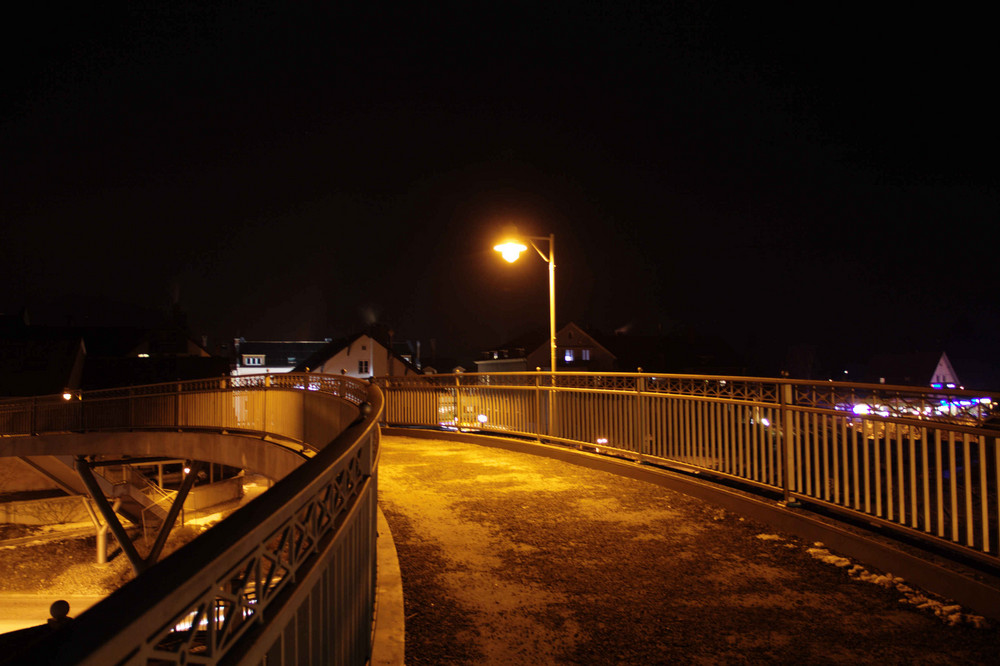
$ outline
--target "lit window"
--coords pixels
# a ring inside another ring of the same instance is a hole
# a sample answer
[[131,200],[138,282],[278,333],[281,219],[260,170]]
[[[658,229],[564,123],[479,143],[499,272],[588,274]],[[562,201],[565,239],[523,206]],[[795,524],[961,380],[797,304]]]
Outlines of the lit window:
[[567,364],[573,362],[574,358],[574,350],[570,349],[566,349],[564,352],[564,360]]
[[587,349],[583,349],[581,352],[581,359],[585,361],[589,361],[591,357],[591,351],[588,347]]
[[244,366],[264,366],[264,355],[243,355],[243,360]]
[[360,360],[358,363],[358,374],[368,374],[369,370],[369,361],[365,360]]

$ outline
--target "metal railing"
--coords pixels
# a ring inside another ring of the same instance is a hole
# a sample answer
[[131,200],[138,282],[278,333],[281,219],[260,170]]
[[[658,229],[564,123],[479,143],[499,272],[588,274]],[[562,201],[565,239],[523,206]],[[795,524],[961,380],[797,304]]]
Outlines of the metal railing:
[[387,378],[378,381],[386,394],[385,423],[394,425],[431,426],[537,438],[651,463],[670,465],[779,493],[786,502],[807,502],[923,539],[995,566],[1000,563],[1000,423],[1000,393],[744,377],[559,372],[474,374]]
[[10,436],[72,431],[164,429],[188,429],[203,428],[255,434],[269,434],[296,442],[329,442],[330,422],[312,415],[307,422],[308,395],[319,394],[338,397],[355,405],[365,400],[365,384],[349,377],[312,374],[287,373],[283,374],[228,377],[85,392],[68,392],[60,395],[0,400],[0,436]]
[[[266,663],[271,664],[327,663],[364,664],[370,655],[375,592],[377,467],[382,394],[377,387],[351,378],[314,375],[276,375],[186,382],[144,387],[0,403],[0,435],[20,435],[36,432],[154,428],[234,430],[302,442],[315,454],[250,503],[26,652],[0,656],[1,663],[164,664]],[[345,402],[356,418],[343,422]]]

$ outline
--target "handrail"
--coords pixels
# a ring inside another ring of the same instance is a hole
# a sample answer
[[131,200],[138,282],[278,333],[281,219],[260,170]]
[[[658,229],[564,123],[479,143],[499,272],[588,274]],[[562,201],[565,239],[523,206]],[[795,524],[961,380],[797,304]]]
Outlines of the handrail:
[[346,376],[297,373],[227,377],[88,391],[75,391],[46,396],[0,399],[0,436],[23,436],[47,433],[121,430],[208,429],[270,437],[300,445],[308,439],[300,424],[301,416],[288,401],[268,400],[268,396],[296,396],[292,400],[301,400],[302,395],[320,394],[339,398],[355,406],[365,401],[364,382]]
[[[320,655],[298,655],[302,662],[364,663],[370,654],[375,575],[376,474],[382,394],[378,387],[351,378],[293,374],[288,377],[234,378],[242,381],[219,380],[161,385],[156,391],[121,389],[127,400],[191,393],[205,394],[214,410],[224,392],[234,404],[237,398],[273,393],[273,389],[315,397],[327,410],[346,400],[357,409],[358,418],[330,440],[306,442],[317,452],[267,491],[175,553],[161,561],[28,652],[0,658],[0,663],[78,663],[82,664],[215,663],[260,657],[272,650],[294,655],[296,644],[319,645]],[[299,410],[328,427],[333,421],[319,409]],[[299,605],[310,603],[310,621],[292,622]],[[326,432],[308,422],[300,426],[308,432]],[[304,631],[323,638],[317,642],[301,639]],[[281,423],[280,414],[268,413],[269,424]],[[94,401],[94,394],[85,394],[79,402]]]
[[649,463],[672,466],[779,496],[787,504],[806,503],[931,543],[994,568],[1000,564],[1000,392],[737,376],[710,376],[633,373],[516,372],[394,377],[377,379],[386,394],[385,424],[471,430],[489,434],[524,436]]

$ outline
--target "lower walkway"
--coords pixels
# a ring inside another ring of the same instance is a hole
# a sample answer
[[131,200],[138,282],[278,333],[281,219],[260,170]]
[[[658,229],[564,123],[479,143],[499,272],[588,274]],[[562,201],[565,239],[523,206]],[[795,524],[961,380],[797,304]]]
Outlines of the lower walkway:
[[538,456],[453,441],[386,436],[382,440],[379,486],[380,503],[395,539],[403,581],[407,664],[541,664],[776,663],[995,663],[1000,631],[993,627],[979,628],[979,619],[856,563],[844,561],[823,548],[663,487]]

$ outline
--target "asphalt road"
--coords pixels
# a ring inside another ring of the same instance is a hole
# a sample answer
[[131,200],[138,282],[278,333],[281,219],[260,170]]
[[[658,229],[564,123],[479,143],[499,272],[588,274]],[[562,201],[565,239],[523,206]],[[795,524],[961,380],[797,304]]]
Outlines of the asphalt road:
[[1000,633],[995,627],[979,628],[965,621],[953,625],[933,611],[947,601],[916,605],[925,595],[875,571],[861,570],[863,563],[846,563],[821,547],[666,488],[533,455],[451,441],[384,436],[379,481],[380,504],[392,529],[402,574],[406,629],[406,664],[426,664],[887,663],[994,664]]

